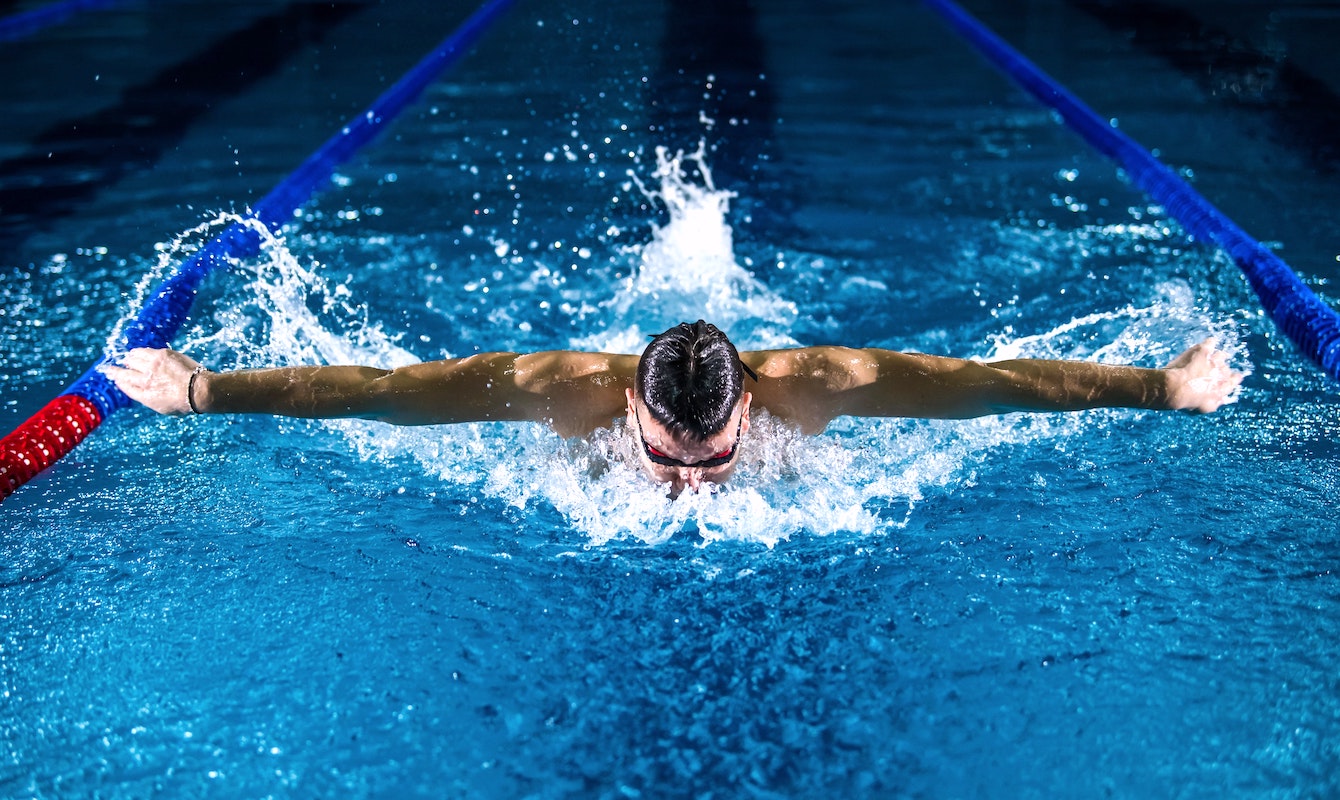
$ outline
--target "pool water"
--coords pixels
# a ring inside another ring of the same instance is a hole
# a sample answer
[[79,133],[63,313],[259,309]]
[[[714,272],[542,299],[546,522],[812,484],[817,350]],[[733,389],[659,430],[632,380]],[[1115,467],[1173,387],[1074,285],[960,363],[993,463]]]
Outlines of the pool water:
[[[735,479],[717,492],[671,498],[637,474],[623,426],[568,442],[532,424],[416,428],[243,417],[167,418],[125,410],[0,508],[0,797],[294,797],[1329,796],[1340,792],[1340,571],[1335,387],[1275,331],[1233,263],[1202,244],[915,3],[521,3],[254,258],[208,280],[176,345],[216,368],[293,363],[399,364],[493,349],[588,348],[637,353],[649,333],[704,316],[746,348],[833,343],[990,358],[1022,355],[1161,365],[1194,341],[1214,335],[1249,375],[1236,402],[1213,415],[1112,411],[952,421],[840,419],[818,438],[757,418]],[[93,363],[163,273],[260,197],[457,25],[469,5],[176,1],[95,10],[0,48],[5,118],[0,129],[0,426],[11,431]],[[1340,83],[1324,56],[1340,12],[1307,5],[1144,3],[1133,16],[1099,3],[1041,1],[967,7],[1176,169],[1246,230],[1272,246],[1333,307],[1340,264],[1340,189],[1328,129]]]

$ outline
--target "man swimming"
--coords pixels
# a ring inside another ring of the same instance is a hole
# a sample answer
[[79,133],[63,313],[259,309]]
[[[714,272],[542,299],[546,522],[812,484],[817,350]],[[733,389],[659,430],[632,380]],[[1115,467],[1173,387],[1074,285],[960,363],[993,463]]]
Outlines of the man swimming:
[[750,426],[749,411],[757,407],[807,433],[819,433],[837,416],[959,418],[1016,412],[1050,412],[1112,407],[1210,412],[1226,403],[1243,378],[1209,340],[1197,344],[1160,369],[1057,360],[1017,359],[991,363],[883,349],[827,346],[739,352],[720,329],[703,321],[681,324],[655,337],[640,356],[569,351],[497,352],[415,364],[390,370],[361,366],[309,366],[211,372],[177,351],[143,348],[130,351],[119,366],[106,365],[105,372],[127,396],[162,414],[249,413],[311,418],[367,418],[404,426],[484,421],[532,421],[546,423],[562,436],[585,435],[623,415],[628,429],[641,440],[637,449],[644,472],[676,493],[729,479]]

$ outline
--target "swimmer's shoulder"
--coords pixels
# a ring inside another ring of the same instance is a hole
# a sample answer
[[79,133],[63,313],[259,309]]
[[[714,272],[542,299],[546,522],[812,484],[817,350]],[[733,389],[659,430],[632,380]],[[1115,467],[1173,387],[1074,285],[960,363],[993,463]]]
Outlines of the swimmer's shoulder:
[[562,350],[554,350],[518,355],[515,361],[515,372],[518,382],[527,384],[536,389],[562,384],[586,384],[596,387],[619,384],[618,389],[631,385],[637,369],[638,357],[634,355]]
[[869,380],[877,372],[878,366],[865,351],[839,346],[817,346],[791,349],[751,351],[741,353],[741,360],[758,374],[758,381],[746,381],[746,389],[752,393],[754,406],[785,422],[799,426],[805,433],[820,433],[832,419],[842,413],[839,400],[844,392]]
[[806,433],[819,433],[836,417],[846,415],[869,416],[907,416],[912,403],[925,393],[934,376],[960,362],[935,356],[877,348],[854,348],[838,346],[818,346],[783,350],[753,351],[741,354],[741,359],[760,376],[753,386],[754,405],[781,419],[799,425]]
[[816,389],[821,388],[831,391],[842,391],[870,379],[878,369],[878,360],[870,350],[838,346],[825,345],[795,348],[741,352],[741,360],[763,378],[789,385],[813,384]]
[[630,355],[573,351],[546,351],[518,356],[515,362],[515,379],[518,387],[538,400],[541,416],[556,432],[565,437],[586,435],[599,428],[609,427],[612,421],[623,413],[626,403],[625,389],[632,387],[639,357]]

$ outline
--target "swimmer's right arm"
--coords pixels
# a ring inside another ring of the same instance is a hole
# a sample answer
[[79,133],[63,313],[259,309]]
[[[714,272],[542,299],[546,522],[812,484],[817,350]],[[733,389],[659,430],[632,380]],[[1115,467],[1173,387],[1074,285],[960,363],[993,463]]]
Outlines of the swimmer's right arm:
[[562,435],[578,435],[607,424],[624,410],[624,387],[630,385],[637,357],[557,351],[530,354],[490,353],[463,358],[419,363],[390,370],[361,366],[311,366],[213,372],[201,369],[195,360],[175,351],[143,348],[128,352],[120,366],[105,365],[106,374],[131,398],[160,413],[179,415],[194,413],[249,413],[311,418],[368,418],[405,426],[494,420],[546,422]]

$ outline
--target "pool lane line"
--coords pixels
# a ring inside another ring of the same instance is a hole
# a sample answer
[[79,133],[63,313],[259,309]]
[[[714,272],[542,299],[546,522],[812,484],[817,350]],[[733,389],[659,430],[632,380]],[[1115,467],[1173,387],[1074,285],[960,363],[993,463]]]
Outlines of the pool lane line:
[[108,8],[123,4],[128,0],[64,0],[24,12],[17,13],[0,19],[0,42],[21,40],[48,27],[56,25],[82,11]]
[[[202,280],[215,269],[259,253],[262,235],[250,224],[260,223],[276,233],[334,172],[368,142],[445,70],[459,61],[479,38],[516,0],[489,0],[363,112],[344,126],[252,208],[247,221],[235,223],[202,248],[156,288],[135,319],[127,327],[116,352],[144,346],[165,347],[184,322]],[[52,401],[0,441],[0,501],[70,452],[115,411],[134,404],[97,369],[110,358],[108,353]]]
[[1273,321],[1299,349],[1335,380],[1340,380],[1340,315],[1308,288],[1285,262],[1243,230],[1137,142],[1100,117],[1082,101],[951,0],[923,0],[963,38],[974,46],[986,59],[1062,117],[1068,127],[1123,168],[1133,182],[1162,205],[1192,235],[1217,244],[1237,264]]

